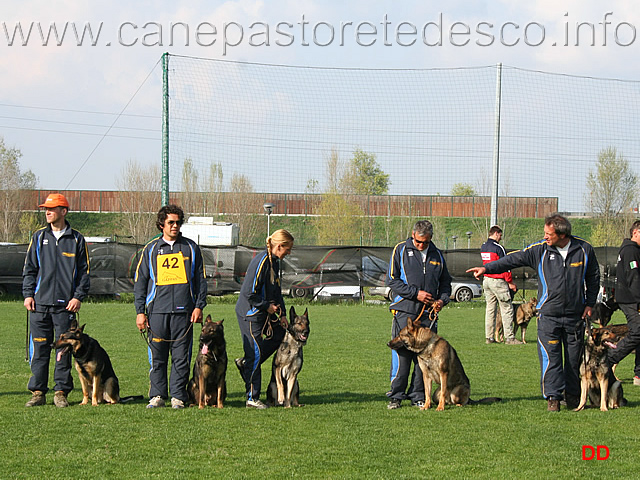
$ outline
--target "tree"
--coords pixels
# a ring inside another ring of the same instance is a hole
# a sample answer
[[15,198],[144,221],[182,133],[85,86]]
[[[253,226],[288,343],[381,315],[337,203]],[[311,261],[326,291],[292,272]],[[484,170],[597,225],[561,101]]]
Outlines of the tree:
[[592,239],[593,244],[615,245],[619,244],[621,238],[627,236],[627,229],[632,217],[632,210],[638,199],[636,191],[638,183],[638,178],[631,168],[628,161],[613,147],[607,147],[599,152],[595,170],[590,170],[587,176],[587,208],[595,215],[597,222]]
[[206,195],[207,197],[207,211],[214,214],[218,214],[222,213],[223,179],[223,173],[222,166],[219,162],[217,163],[212,162],[210,165],[207,181],[208,186]]
[[[0,206],[2,210],[0,214],[0,239],[6,242],[20,240],[22,231],[21,233],[20,222],[23,210],[36,208],[34,205],[28,205],[30,198],[28,191],[36,189],[38,180],[34,173],[29,170],[22,172],[20,164],[21,151],[14,147],[7,147],[4,142],[4,138],[0,136]],[[32,224],[28,222],[24,225]]]
[[476,196],[477,194],[473,186],[469,184],[461,183],[457,183],[452,186],[451,193],[452,196]]
[[136,243],[144,243],[158,233],[155,222],[161,202],[161,174],[159,166],[155,164],[150,166],[139,164],[136,160],[130,159],[121,170],[119,175],[116,179],[116,184],[120,192],[120,198],[123,214],[123,227],[133,238]]
[[261,211],[262,207],[257,195],[248,195],[255,192],[250,179],[245,175],[235,173],[231,178],[229,200],[226,204],[228,205],[228,215],[232,222],[239,224],[239,234],[241,243],[248,245],[263,245],[266,238],[266,219],[263,219],[263,215],[259,215],[251,212]]
[[190,213],[197,213],[202,211],[202,205],[198,187],[198,172],[193,163],[192,158],[186,158],[183,163],[182,176],[182,191],[181,206],[185,214]]
[[352,189],[352,184],[345,180],[348,176],[345,172],[345,167],[336,149],[332,149],[326,160],[326,189],[317,210],[318,216],[314,222],[317,232],[317,239],[319,245],[359,243],[362,232],[361,218],[363,214],[358,204],[351,199],[349,194],[355,193]]
[[356,149],[348,165],[346,176],[344,178],[344,188],[346,192],[361,195],[384,195],[388,193],[389,183],[389,175],[382,170],[376,160],[376,155],[371,153],[365,152],[360,149]]

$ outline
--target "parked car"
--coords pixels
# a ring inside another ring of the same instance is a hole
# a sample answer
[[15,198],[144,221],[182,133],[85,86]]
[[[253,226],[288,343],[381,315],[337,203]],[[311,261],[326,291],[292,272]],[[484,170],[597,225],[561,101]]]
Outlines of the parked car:
[[[457,302],[465,302],[470,301],[474,298],[482,296],[482,286],[479,284],[468,282],[458,282],[454,281],[452,284],[452,290],[451,299]],[[390,287],[372,287],[368,290],[370,295],[380,295],[390,301],[392,300]]]

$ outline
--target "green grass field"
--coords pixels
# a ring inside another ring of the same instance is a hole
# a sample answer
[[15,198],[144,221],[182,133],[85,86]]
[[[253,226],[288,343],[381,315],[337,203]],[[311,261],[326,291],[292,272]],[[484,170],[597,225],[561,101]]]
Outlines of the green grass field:
[[[384,393],[389,387],[390,350],[385,346],[389,338],[391,318],[386,305],[309,305],[311,333],[300,378],[303,407],[291,409],[273,408],[262,411],[245,409],[242,380],[230,361],[227,379],[229,395],[224,409],[147,410],[148,372],[147,347],[137,331],[133,305],[118,303],[85,303],[79,322],[88,324],[84,331],[97,339],[109,353],[120,381],[122,395],[145,394],[145,401],[123,405],[79,406],[82,397],[77,372],[73,371],[76,388],[69,396],[71,408],[59,409],[52,405],[52,394],[47,395],[48,406],[27,409],[29,368],[25,358],[25,312],[20,301],[1,303],[4,319],[0,368],[0,478],[408,478],[590,478],[635,477],[640,446],[637,424],[640,401],[640,388],[632,385],[633,358],[624,359],[617,371],[624,383],[628,407],[605,413],[595,409],[549,413],[540,395],[534,321],[527,335],[527,346],[484,345],[484,304],[480,302],[465,305],[451,304],[441,313],[440,332],[456,348],[471,382],[472,397],[501,396],[501,404],[446,408],[445,412],[421,411],[404,403],[401,409],[388,412]],[[217,319],[224,318],[229,359],[241,355],[241,342],[232,302],[211,304],[205,311]],[[606,461],[582,461],[582,445],[606,445],[611,454]],[[269,378],[269,367],[264,366],[263,386]],[[617,311],[613,323],[622,323],[624,317]]]

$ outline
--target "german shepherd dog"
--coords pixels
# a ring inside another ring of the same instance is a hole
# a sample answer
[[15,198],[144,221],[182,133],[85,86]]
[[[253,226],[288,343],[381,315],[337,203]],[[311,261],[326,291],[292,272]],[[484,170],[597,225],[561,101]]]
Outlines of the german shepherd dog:
[[[617,348],[617,343],[628,334],[629,328],[627,324],[617,324],[613,325],[608,325],[606,328],[612,333],[614,337],[607,340],[606,345],[610,348],[614,349]],[[613,364],[611,368],[614,375],[618,364]],[[616,375],[616,379],[619,380],[617,376]]]
[[599,405],[602,412],[625,405],[626,401],[623,397],[623,391],[621,382],[615,378],[607,360],[607,351],[618,336],[607,327],[592,329],[587,321],[587,337],[585,348],[584,360],[580,366],[581,382],[581,397],[579,405],[574,411],[579,411],[586,407],[587,397],[593,406]]
[[[527,328],[531,319],[537,315],[537,299],[533,297],[528,301],[521,304],[513,303],[514,313],[514,333],[516,335],[519,327],[521,330],[522,343],[526,343],[525,337]],[[500,309],[498,309],[496,316],[495,334],[494,337],[497,342],[502,342],[504,339],[502,318]]]
[[267,405],[284,405],[285,409],[294,406],[302,406],[299,402],[299,384],[297,378],[303,364],[303,347],[307,342],[310,330],[309,325],[308,309],[301,315],[297,315],[293,306],[290,309],[290,322],[283,340],[273,358],[271,379],[267,391]]
[[446,404],[454,404],[458,406],[463,406],[467,404],[483,403],[502,400],[494,397],[476,401],[470,400],[470,383],[455,349],[443,338],[434,333],[428,328],[422,325],[419,319],[414,321],[409,319],[406,327],[402,329],[396,337],[389,342],[388,346],[393,349],[406,348],[418,355],[418,362],[423,375],[425,390],[425,404],[421,409],[425,410],[430,408],[432,399],[431,397],[432,381],[440,385],[433,394],[434,402],[438,401],[437,411],[443,411]]
[[209,314],[202,326],[199,342],[199,350],[193,368],[193,376],[188,385],[188,394],[192,405],[197,405],[201,410],[207,406],[222,408],[227,393],[226,386],[226,373],[228,360],[224,335],[223,320],[214,322]]
[[119,394],[119,382],[111,363],[110,357],[98,341],[84,333],[85,324],[78,328],[77,320],[73,320],[69,329],[60,336],[53,346],[59,350],[57,354],[59,358],[70,351],[75,359],[75,365],[82,386],[83,398],[81,405],[87,405],[91,396],[91,403],[94,407],[103,402],[112,404],[137,399],[142,399],[142,396],[133,396],[121,398]]
[[516,311],[514,327],[514,334],[516,334],[519,327],[521,330],[522,342],[526,344],[525,336],[528,325],[532,318],[537,315],[537,297],[532,297],[529,301],[519,305]]
[[620,308],[618,304],[612,297],[604,302],[599,302],[594,305],[590,318],[590,322],[597,323],[600,327],[604,327],[608,325],[611,319],[613,312]]

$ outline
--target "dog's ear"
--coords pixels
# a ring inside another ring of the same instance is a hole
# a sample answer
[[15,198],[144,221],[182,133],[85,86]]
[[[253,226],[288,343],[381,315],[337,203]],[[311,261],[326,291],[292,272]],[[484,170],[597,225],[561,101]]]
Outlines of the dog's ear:
[[308,308],[305,308],[305,310],[303,316],[307,317],[308,319]]
[[212,318],[210,314],[208,315],[207,316],[205,322],[212,322]]
[[78,328],[78,323],[76,319],[73,319],[71,323],[69,328],[70,330],[74,330]]
[[289,317],[290,319],[294,319],[296,316],[296,314],[294,306],[291,306],[290,308]]
[[82,333],[83,333],[84,329],[86,325],[87,324],[83,324],[78,330]]

